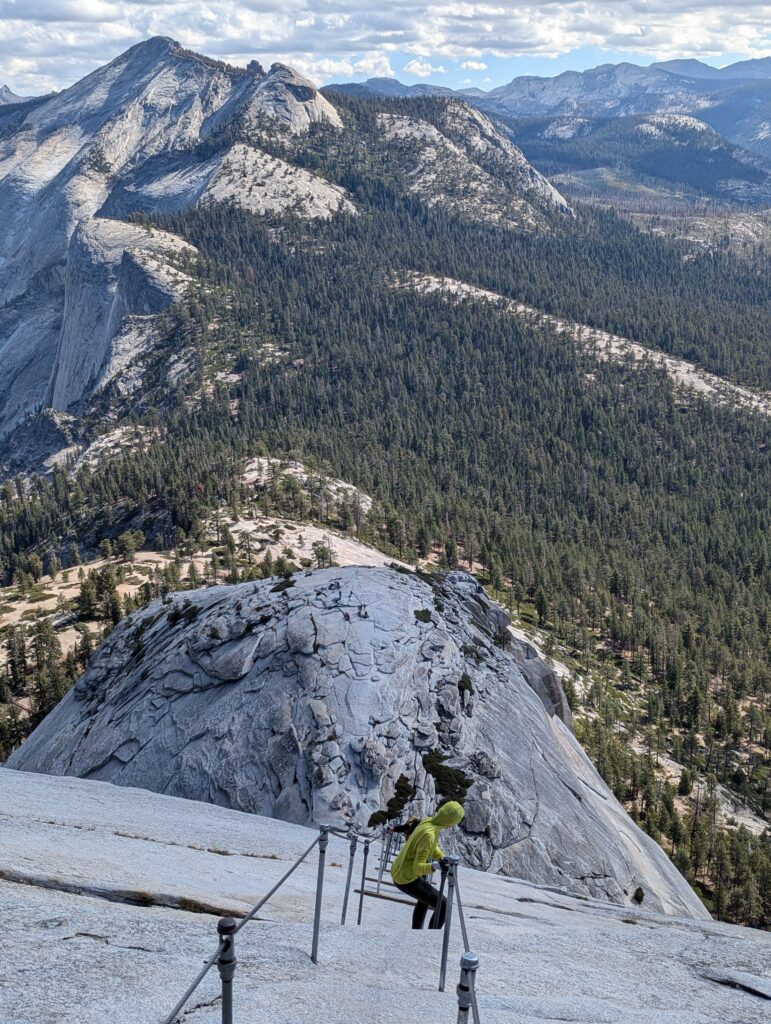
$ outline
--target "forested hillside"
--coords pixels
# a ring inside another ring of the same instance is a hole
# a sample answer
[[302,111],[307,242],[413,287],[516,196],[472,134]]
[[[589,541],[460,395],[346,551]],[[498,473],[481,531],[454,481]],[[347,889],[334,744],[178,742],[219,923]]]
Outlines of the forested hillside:
[[[521,233],[472,221],[401,194],[395,173],[366,129],[385,102],[349,98],[341,105],[349,126],[332,148],[320,130],[297,160],[347,188],[359,212],[312,225],[287,218],[273,221],[216,204],[152,220],[195,245],[202,256],[186,268],[198,279],[193,297],[166,318],[163,344],[148,362],[142,403],[130,405],[113,385],[87,413],[95,432],[124,419],[150,428],[142,445],[70,480],[64,471],[0,493],[0,563],[6,582],[34,572],[33,558],[70,560],[70,545],[94,551],[102,538],[139,526],[160,546],[195,542],[202,520],[217,504],[236,509],[243,500],[242,463],[253,454],[299,457],[372,494],[377,503],[359,525],[358,534],[406,561],[473,566],[497,597],[552,636],[592,686],[571,696],[584,713],[582,739],[616,793],[697,884],[719,916],[757,925],[771,923],[771,843],[741,830],[723,836],[717,826],[715,789],[726,784],[762,816],[771,810],[771,419],[679,392],[664,373],[650,366],[598,361],[564,337],[479,303],[454,304],[395,286],[400,273],[416,269],[480,285],[550,312],[615,331],[765,392],[771,385],[769,264],[695,252],[639,232],[610,213],[580,208],[574,218],[553,211],[544,230]],[[682,768],[681,798],[696,784],[700,798],[686,809],[657,774],[656,761],[665,754]],[[172,393],[155,364],[172,355],[188,367]],[[438,100],[398,103],[428,118]]]
[[545,174],[586,187],[603,179],[595,172],[603,170],[620,181],[617,190],[607,187],[608,194],[622,201],[658,198],[685,206],[702,196],[720,200],[727,205],[733,202],[767,205],[771,194],[771,164],[765,159],[732,145],[696,117],[662,113],[642,116],[592,120],[572,117],[511,121],[515,139],[532,162]]

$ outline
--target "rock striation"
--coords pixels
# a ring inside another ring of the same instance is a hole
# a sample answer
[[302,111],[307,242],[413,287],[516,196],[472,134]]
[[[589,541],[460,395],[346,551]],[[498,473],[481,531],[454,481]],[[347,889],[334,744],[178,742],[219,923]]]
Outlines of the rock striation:
[[10,768],[99,780],[200,800],[302,824],[328,820],[362,826],[391,799],[402,776],[415,791],[407,810],[421,814],[464,787],[466,817],[456,845],[469,865],[624,905],[640,886],[651,910],[706,917],[701,903],[658,846],[634,825],[592,766],[572,734],[568,707],[558,681],[547,665],[512,637],[505,613],[488,600],[479,584],[462,572],[428,579],[395,569],[351,567],[177,595],[126,618],[96,653],[86,674],[7,763]]

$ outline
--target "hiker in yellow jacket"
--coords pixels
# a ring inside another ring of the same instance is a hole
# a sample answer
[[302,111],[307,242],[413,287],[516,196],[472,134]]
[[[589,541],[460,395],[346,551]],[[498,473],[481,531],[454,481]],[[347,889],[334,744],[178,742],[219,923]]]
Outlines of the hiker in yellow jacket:
[[[425,819],[419,823],[391,866],[391,876],[396,887],[416,900],[412,921],[412,929],[422,929],[429,908],[436,908],[439,900],[439,892],[424,876],[432,874],[434,867],[432,862],[444,860],[445,854],[437,843],[440,831],[458,824],[464,818],[463,806],[452,800],[441,806],[433,816]],[[439,928],[443,927],[446,910],[446,900],[444,895],[438,913],[434,914],[430,927]]]

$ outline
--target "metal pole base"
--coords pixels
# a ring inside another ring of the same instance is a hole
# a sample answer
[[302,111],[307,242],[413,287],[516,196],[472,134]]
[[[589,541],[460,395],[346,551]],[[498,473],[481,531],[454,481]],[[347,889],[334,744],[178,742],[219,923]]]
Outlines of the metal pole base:
[[469,1017],[469,1011],[475,1003],[475,977],[479,964],[479,958],[475,953],[468,951],[463,954],[460,962],[461,970],[459,983],[457,987],[458,1009],[457,1024],[467,1024]]
[[318,845],[319,849],[319,854],[316,893],[311,958],[314,964],[318,964],[318,952],[321,916],[326,850],[328,845],[329,835],[329,825],[323,824],[319,826],[320,836]]

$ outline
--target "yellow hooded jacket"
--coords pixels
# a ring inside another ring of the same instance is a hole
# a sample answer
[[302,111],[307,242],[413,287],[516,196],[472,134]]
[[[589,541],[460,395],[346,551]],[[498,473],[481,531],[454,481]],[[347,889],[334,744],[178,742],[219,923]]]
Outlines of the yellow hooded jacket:
[[399,885],[406,885],[420,877],[431,873],[432,867],[430,861],[441,860],[445,855],[438,845],[439,832],[460,822],[464,816],[464,810],[458,802],[450,801],[441,806],[433,816],[420,822],[394,861],[391,867],[391,874],[394,882]]

